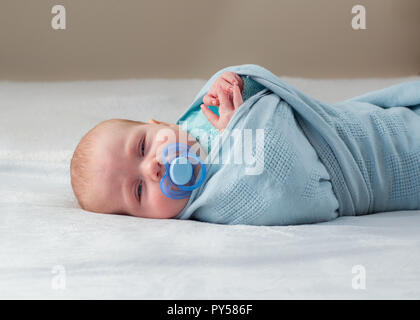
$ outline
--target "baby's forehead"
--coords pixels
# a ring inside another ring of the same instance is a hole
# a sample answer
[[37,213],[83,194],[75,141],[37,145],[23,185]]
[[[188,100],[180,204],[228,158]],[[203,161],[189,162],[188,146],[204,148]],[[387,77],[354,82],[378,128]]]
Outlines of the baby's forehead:
[[103,123],[102,125],[98,127],[98,132],[101,133],[109,133],[111,132],[115,134],[116,130],[123,131],[127,131],[131,129],[136,126],[136,124],[130,121],[126,121],[120,120],[122,121],[111,121]]
[[97,128],[99,129],[92,144],[92,157],[94,160],[99,162],[101,167],[114,167],[119,164],[124,160],[124,156],[133,140],[132,137],[136,135],[136,129],[149,130],[149,127],[133,121],[116,121],[111,123],[107,123],[101,128]]
[[118,210],[120,210],[120,206],[122,202],[122,196],[117,185],[118,181],[113,181],[113,175],[105,174],[101,174],[101,172],[95,172],[90,183],[90,199],[94,202],[96,207],[100,209],[101,212],[109,213],[113,213]]
[[[119,164],[123,164],[120,161],[124,160],[124,156],[127,152],[129,146],[133,140],[132,137],[135,136],[135,129],[139,127],[139,124],[120,121],[122,122],[117,122],[108,124],[102,128],[100,130],[95,138],[96,141],[93,144],[92,157],[97,161],[99,161],[101,167],[114,167]],[[148,130],[147,126],[141,126],[143,130]]]
[[121,122],[122,123],[118,122],[114,123],[107,124],[102,127],[98,129],[97,133],[93,136],[94,145],[100,146],[104,144],[108,147],[113,144],[121,143],[121,140],[128,138],[130,134],[135,127],[133,124]]
[[118,174],[119,168],[123,163],[124,159],[121,156],[117,157],[115,152],[108,148],[98,148],[92,155],[91,163],[89,167],[90,172],[89,177],[89,184],[92,198],[95,198],[95,201],[99,201],[103,205],[108,206],[117,200],[118,194],[112,190],[115,184],[120,182],[118,178],[120,175]]

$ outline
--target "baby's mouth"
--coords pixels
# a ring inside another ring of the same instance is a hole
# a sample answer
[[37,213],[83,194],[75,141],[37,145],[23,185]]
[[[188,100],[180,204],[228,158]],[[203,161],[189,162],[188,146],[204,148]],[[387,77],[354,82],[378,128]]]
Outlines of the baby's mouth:
[[163,164],[159,163],[160,167],[160,175],[162,179],[165,175],[166,173],[166,166]]

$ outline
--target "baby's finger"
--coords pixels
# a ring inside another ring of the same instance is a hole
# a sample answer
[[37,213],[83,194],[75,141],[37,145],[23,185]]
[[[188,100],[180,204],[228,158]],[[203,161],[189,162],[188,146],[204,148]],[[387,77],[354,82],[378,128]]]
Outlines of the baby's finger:
[[209,94],[208,94],[203,97],[203,102],[205,105],[218,106],[219,104],[218,98],[213,95]]
[[236,73],[227,71],[229,72],[222,73],[222,78],[228,82],[232,85],[233,85],[238,82]]
[[220,104],[219,109],[219,114],[227,113],[232,111],[233,110],[234,110],[233,106],[229,98],[229,97],[224,91],[222,87],[218,87],[218,91],[217,91]]
[[203,104],[200,106],[203,113],[212,125],[216,128],[217,128],[217,124],[219,119],[219,117],[209,109],[206,105]]
[[242,92],[244,84],[244,82],[242,78],[237,74],[235,72],[235,77],[237,81],[239,87],[241,91]]
[[243,84],[244,86],[243,80],[239,75],[233,72],[226,72],[222,75],[222,79],[223,78],[227,81],[233,86],[233,85],[238,84],[241,91],[243,88]]
[[240,107],[243,103],[243,100],[242,95],[240,89],[238,85],[235,85],[233,89],[233,100],[234,108],[235,110]]
[[[232,92],[233,88],[233,85],[224,79],[222,78],[220,79],[219,80],[219,86],[221,86],[226,93]],[[219,101],[220,103],[220,98]]]

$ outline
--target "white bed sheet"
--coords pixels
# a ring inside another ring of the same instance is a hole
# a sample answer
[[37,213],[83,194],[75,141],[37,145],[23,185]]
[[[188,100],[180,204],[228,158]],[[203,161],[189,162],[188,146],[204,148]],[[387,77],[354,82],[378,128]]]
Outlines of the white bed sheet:
[[[146,120],[151,117],[166,121],[175,121],[190,103],[205,81],[197,79],[187,80],[136,80],[47,83],[33,82],[0,82],[0,298],[78,299],[322,299],[420,298],[420,211],[406,211],[342,218],[325,224],[283,227],[227,226],[188,221],[156,220],[89,213],[78,208],[70,187],[68,166],[73,150],[81,136],[97,122],[110,118],[124,118]],[[312,96],[330,103],[407,80],[419,80],[420,77],[385,79],[321,80],[282,78]],[[351,283],[357,275],[351,269],[360,264],[366,272],[366,289],[354,289]]]

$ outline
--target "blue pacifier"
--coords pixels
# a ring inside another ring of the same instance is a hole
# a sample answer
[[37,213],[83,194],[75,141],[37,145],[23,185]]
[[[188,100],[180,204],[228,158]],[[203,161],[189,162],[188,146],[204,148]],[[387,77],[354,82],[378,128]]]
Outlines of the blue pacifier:
[[[190,150],[191,149],[188,145],[181,143],[173,143],[166,146],[162,153],[162,160],[166,168],[166,171],[160,182],[160,187],[163,194],[168,197],[174,199],[183,199],[189,197],[193,190],[201,186],[205,179],[206,175],[206,167],[199,156]],[[200,166],[201,170],[201,174],[195,175],[194,173],[197,166]]]

